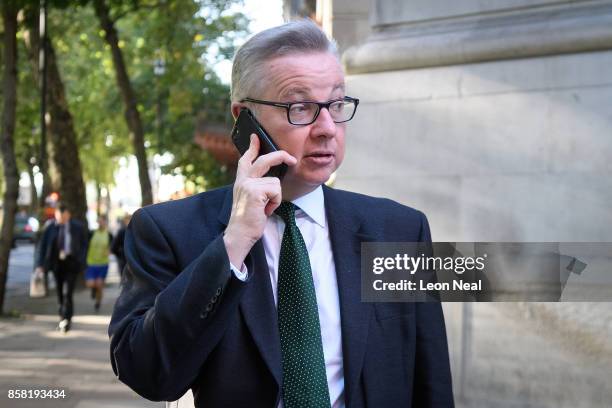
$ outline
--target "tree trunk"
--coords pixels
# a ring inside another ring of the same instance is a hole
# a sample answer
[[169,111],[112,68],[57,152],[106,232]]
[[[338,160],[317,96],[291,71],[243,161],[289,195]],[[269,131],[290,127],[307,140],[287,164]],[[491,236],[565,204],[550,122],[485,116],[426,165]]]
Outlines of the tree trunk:
[[1,149],[4,174],[6,185],[3,200],[3,214],[0,244],[0,315],[3,311],[4,301],[8,271],[9,258],[12,245],[14,224],[19,190],[19,182],[14,147],[14,135],[16,116],[17,90],[17,41],[16,37],[17,29],[17,8],[13,1],[3,2],[2,9],[2,17],[4,29],[3,47],[4,51],[3,100],[4,100],[2,116],[0,149]]
[[127,70],[119,44],[118,35],[114,23],[110,17],[109,9],[104,0],[93,0],[94,8],[102,29],[105,33],[105,39],[110,47],[116,75],[117,84],[120,89],[125,106],[125,116],[128,127],[130,131],[134,150],[138,165],[141,190],[141,206],[152,204],[153,200],[151,183],[148,171],[148,163],[144,143],[144,134],[142,122],[137,107],[137,102],[135,94],[127,72]]
[[[45,216],[46,199],[55,189],[52,183],[52,180],[49,171],[49,167],[50,169],[48,154],[43,158],[41,158],[39,169],[43,177],[43,182],[41,192],[38,203],[38,217],[41,222],[42,226],[45,220]],[[42,162],[44,159],[46,162],[44,165]]]
[[111,205],[111,189],[110,184],[105,184],[106,192],[106,199],[105,197],[106,207],[105,214],[107,221],[110,221]]
[[[58,185],[60,200],[66,203],[74,217],[86,223],[86,215],[87,207],[84,183],[82,173],[82,168],[78,153],[78,146],[72,116],[69,110],[63,82],[56,62],[55,53],[52,43],[49,39],[46,44],[47,48],[47,74],[48,102],[47,125],[48,129],[52,162],[57,171],[59,180]],[[40,46],[38,20],[38,11],[30,10],[25,20],[29,30],[29,53],[33,63],[37,66],[38,56],[38,50]]]
[[100,183],[96,180],[95,182],[96,192],[96,209],[97,217],[99,218],[102,214],[102,202],[101,191],[101,187]]

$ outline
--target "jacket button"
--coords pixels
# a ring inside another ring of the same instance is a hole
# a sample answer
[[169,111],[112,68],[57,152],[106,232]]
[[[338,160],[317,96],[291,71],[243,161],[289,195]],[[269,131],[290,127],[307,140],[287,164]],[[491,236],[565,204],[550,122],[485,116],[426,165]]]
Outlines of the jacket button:
[[211,302],[214,303],[217,301],[218,297],[219,296],[215,295],[211,298]]
[[208,312],[202,312],[204,313],[200,314],[200,318],[202,319],[206,319],[208,316]]
[[220,286],[215,293],[216,296],[220,296],[221,292],[222,292],[222,288]]
[[213,306],[213,305],[214,304],[210,303],[206,306],[205,311],[206,313],[210,312],[212,310]]

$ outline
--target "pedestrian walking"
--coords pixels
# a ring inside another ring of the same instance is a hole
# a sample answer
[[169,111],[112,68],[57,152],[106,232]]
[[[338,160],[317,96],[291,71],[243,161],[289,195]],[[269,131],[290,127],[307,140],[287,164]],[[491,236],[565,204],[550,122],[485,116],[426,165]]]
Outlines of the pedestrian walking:
[[89,247],[87,255],[86,286],[92,290],[92,297],[95,301],[94,306],[96,312],[99,311],[103,295],[105,281],[108,271],[108,261],[111,247],[111,243],[113,239],[112,234],[108,231],[107,226],[106,218],[101,215],[98,219],[98,229],[91,234],[89,243]]
[[87,251],[87,230],[80,221],[72,219],[70,210],[65,204],[59,203],[55,211],[55,219],[49,223],[43,233],[36,259],[36,272],[52,271],[56,284],[56,288],[59,306],[59,320],[58,329],[64,333],[71,329],[71,320],[74,313],[73,302],[73,294],[77,276],[84,270]]
[[120,227],[115,236],[112,242],[111,248],[111,252],[116,256],[119,270],[120,276],[123,276],[123,270],[125,266],[126,260],[124,250],[124,245],[125,233],[128,225],[131,219],[131,214],[127,213],[123,218],[120,224]]

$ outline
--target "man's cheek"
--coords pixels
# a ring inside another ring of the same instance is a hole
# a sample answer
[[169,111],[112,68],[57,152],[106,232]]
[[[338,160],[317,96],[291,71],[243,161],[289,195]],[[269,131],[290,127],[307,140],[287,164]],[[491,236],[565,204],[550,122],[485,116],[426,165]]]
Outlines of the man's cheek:
[[338,148],[336,154],[336,168],[340,166],[343,161],[344,157],[344,144],[342,143],[341,142],[338,146]]

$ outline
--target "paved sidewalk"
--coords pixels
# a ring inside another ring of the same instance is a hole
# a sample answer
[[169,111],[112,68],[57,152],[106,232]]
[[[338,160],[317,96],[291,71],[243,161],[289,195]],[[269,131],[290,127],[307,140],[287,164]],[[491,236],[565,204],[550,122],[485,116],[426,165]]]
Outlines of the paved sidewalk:
[[[94,313],[93,301],[88,290],[81,290],[75,293],[75,315],[73,319],[72,330],[65,334],[56,331],[58,321],[56,297],[54,289],[45,299],[31,299],[28,294],[29,286],[25,284],[14,285],[9,289],[5,303],[5,311],[17,310],[22,314],[17,318],[0,318],[0,407],[18,408],[35,407],[115,408],[150,407],[164,407],[165,403],[155,403],[143,399],[115,378],[109,360],[109,342],[107,330],[113,305],[119,292],[118,274],[111,268],[100,313]],[[8,399],[8,390],[65,390],[65,398],[53,399]]]

